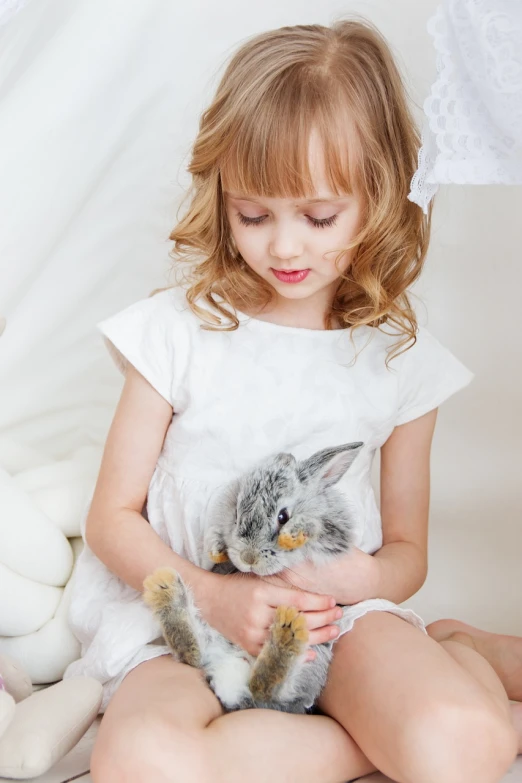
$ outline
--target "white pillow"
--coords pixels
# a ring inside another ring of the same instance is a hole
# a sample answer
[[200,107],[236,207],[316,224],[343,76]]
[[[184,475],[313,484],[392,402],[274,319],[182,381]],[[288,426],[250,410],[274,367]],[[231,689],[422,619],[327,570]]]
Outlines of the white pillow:
[[28,494],[18,487],[13,478],[4,470],[0,468],[0,562],[18,574],[32,580],[57,587],[65,585],[71,574],[73,563],[73,554],[66,537],[37,507]]
[[[0,637],[0,653],[7,655],[19,662],[30,676],[33,683],[38,684],[46,684],[55,682],[61,679],[68,665],[79,658],[81,653],[81,645],[69,627],[67,615],[69,607],[72,587],[72,583],[70,579],[64,590],[53,617],[35,632],[13,637]],[[76,537],[69,540],[76,561],[84,545],[82,538]]]
[[33,688],[31,680],[28,674],[20,665],[18,661],[4,655],[0,655],[0,674],[4,682],[5,689],[13,698],[17,702],[21,701],[29,696],[32,692]]
[[35,693],[17,705],[11,722],[0,739],[0,777],[20,779],[32,778],[44,773],[75,746],[94,720],[101,704],[102,694],[102,685],[96,680],[85,677],[67,679]]
[[50,521],[59,528],[67,538],[80,535],[81,520],[86,510],[92,494],[99,465],[99,455],[96,449],[97,459],[90,464],[83,459],[74,459],[62,460],[23,471],[12,477],[16,486],[30,495],[31,500],[38,509],[43,512]]
[[0,637],[0,653],[7,655],[19,662],[29,675],[33,683],[38,684],[52,683],[61,679],[68,665],[79,658],[81,654],[81,645],[68,625],[67,618],[72,584],[70,580],[53,617],[38,630],[32,633],[11,637]]
[[16,707],[16,703],[13,697],[6,691],[0,690],[0,738],[12,721]]
[[0,636],[15,636],[32,633],[42,627],[54,616],[63,594],[63,588],[51,586],[39,583],[18,574],[0,563]]

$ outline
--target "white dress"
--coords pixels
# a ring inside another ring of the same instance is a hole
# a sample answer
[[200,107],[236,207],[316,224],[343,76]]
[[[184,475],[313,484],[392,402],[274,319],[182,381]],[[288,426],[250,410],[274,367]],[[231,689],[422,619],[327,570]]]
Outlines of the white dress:
[[[129,361],[172,406],[175,412],[148,490],[147,509],[149,522],[162,539],[179,554],[202,567],[209,567],[201,547],[207,504],[223,485],[275,451],[290,451],[300,460],[323,448],[353,441],[364,441],[364,447],[344,478],[336,485],[355,511],[357,547],[370,554],[382,546],[381,520],[371,484],[371,468],[374,455],[396,426],[425,414],[468,383],[473,375],[424,329],[420,329],[415,346],[391,362],[391,370],[385,367],[386,350],[396,339],[368,326],[354,331],[354,346],[348,330],[314,330],[273,324],[238,313],[240,327],[233,333],[201,330],[201,322],[188,307],[183,288],[173,288],[136,303],[99,325],[122,371]],[[122,678],[137,664],[169,651],[161,639],[159,626],[137,592],[111,573],[86,545],[74,573],[70,622],[82,645],[82,657],[69,666],[64,677],[84,675],[99,679],[104,685],[103,711]],[[423,621],[413,612],[376,598],[346,608],[340,624],[343,633],[349,631],[356,619],[371,610],[388,610],[424,629]]]

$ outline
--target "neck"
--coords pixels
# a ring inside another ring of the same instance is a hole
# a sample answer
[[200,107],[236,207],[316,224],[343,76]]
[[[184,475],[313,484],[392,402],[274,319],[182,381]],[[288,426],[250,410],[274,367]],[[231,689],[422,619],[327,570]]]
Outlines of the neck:
[[[255,318],[293,327],[321,330],[325,328],[325,315],[332,303],[332,291],[324,290],[317,292],[316,296],[305,299],[288,299],[277,295],[273,302],[257,313],[249,313]],[[343,326],[334,318],[333,328],[337,329]]]

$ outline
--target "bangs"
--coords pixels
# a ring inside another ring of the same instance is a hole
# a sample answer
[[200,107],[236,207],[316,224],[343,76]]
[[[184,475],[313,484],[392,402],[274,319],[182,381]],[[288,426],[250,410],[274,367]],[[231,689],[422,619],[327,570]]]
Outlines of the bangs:
[[315,133],[319,142],[320,158],[317,162],[332,193],[338,196],[354,192],[356,188],[354,167],[356,135],[353,121],[347,116],[346,101],[336,100],[328,89],[321,90],[325,82],[306,78],[307,74],[297,75],[290,70],[279,86],[272,85],[256,100],[253,95],[246,112],[237,119],[228,147],[219,164],[222,188],[262,197],[289,198],[312,198],[318,195],[310,167],[310,141]]

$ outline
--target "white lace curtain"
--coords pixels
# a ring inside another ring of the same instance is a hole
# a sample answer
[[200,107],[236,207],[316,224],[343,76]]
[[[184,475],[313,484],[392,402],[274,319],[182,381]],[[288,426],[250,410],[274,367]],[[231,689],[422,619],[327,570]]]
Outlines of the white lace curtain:
[[429,202],[441,183],[496,184],[522,184],[522,0],[445,0],[428,23],[428,29],[434,40],[437,62],[437,78],[424,105],[425,121],[418,168],[412,180],[409,198],[426,212]]

